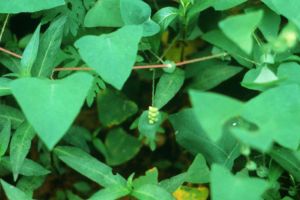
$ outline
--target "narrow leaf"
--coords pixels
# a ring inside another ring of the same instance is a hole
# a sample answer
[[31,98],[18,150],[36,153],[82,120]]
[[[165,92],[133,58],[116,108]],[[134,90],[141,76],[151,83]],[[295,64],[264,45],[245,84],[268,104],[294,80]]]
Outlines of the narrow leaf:
[[7,121],[2,128],[2,130],[0,132],[0,159],[1,161],[1,157],[5,154],[9,144],[11,133],[11,122],[9,121]]
[[106,187],[117,186],[115,187],[123,188],[126,182],[124,178],[119,175],[114,175],[111,168],[96,159],[78,148],[72,147],[57,147],[54,151],[57,156],[64,162],[69,166],[83,175],[99,184],[100,185]]
[[29,123],[25,122],[16,130],[16,131],[13,136],[11,141],[10,148],[10,162],[12,167],[12,171],[14,176],[14,180],[16,180],[26,157],[30,149],[31,145],[31,141],[35,135],[34,129],[33,128]]
[[32,74],[33,76],[42,77],[48,77],[52,74],[52,70],[55,68],[55,64],[60,47],[62,39],[63,33],[64,28],[63,28],[66,21],[66,17],[63,16],[52,22],[50,26],[47,30],[43,35],[40,42],[36,61],[33,66],[32,70]]
[[169,74],[170,73],[164,73],[157,84],[154,99],[154,106],[160,109],[165,105],[175,96],[182,86],[184,82],[185,76],[183,71],[179,69],[176,69],[173,73]]
[[7,195],[8,200],[31,200],[33,199],[28,196],[22,191],[16,187],[13,186],[7,183],[3,180],[0,181],[2,186],[4,190],[6,195]]

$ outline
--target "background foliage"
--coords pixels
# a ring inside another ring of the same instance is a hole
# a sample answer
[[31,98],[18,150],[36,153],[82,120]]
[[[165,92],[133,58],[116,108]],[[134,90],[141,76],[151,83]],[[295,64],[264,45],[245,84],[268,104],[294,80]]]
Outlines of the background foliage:
[[254,200],[299,200],[300,162],[299,144],[300,140],[300,72],[299,59],[300,4],[299,0],[171,0],[42,0],[18,0],[10,1],[0,0],[0,22],[3,26],[0,33],[0,163],[1,199],[21,200],[40,199],[75,200],[86,199],[95,200],[134,199],[149,200],[194,199],[231,200],[235,199]]

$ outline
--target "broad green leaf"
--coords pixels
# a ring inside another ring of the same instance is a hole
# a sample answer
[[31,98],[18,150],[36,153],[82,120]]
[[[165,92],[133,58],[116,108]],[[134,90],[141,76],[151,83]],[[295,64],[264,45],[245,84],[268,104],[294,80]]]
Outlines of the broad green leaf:
[[[49,171],[39,164],[29,159],[24,159],[24,161],[20,169],[19,170],[19,174],[25,176],[31,177],[36,176],[42,176],[46,175],[50,173],[50,171]],[[14,164],[11,164],[10,157],[4,157],[0,162],[0,166],[1,166],[8,170],[12,172],[13,167],[14,169]]]
[[37,58],[32,68],[31,74],[34,76],[41,77],[49,77],[52,73],[53,69],[56,67],[55,64],[59,49],[61,44],[65,21],[66,23],[66,17],[62,16],[51,23],[50,27],[46,31],[41,38],[39,45],[38,51]]
[[52,80],[33,78],[25,78],[14,81],[11,85],[13,94],[17,100],[31,125],[32,125],[41,139],[46,145],[51,150],[67,131],[73,122],[85,100],[85,98],[91,86],[93,80],[92,76],[86,73],[80,72],[81,73],[76,73],[61,80]]
[[41,25],[39,25],[32,36],[23,53],[21,61],[21,75],[26,76],[30,76],[32,67],[37,57],[38,52],[39,48],[40,27],[40,26]]
[[153,17],[153,20],[161,26],[162,31],[166,30],[173,21],[177,18],[179,14],[179,10],[177,8],[173,7],[164,7],[156,12]]
[[288,171],[291,175],[292,174],[296,181],[300,181],[300,167],[299,169],[300,163],[300,152],[298,151],[292,151],[288,149],[284,148],[274,148],[268,153],[271,157],[273,159],[284,169]]
[[157,84],[154,99],[154,106],[160,109],[165,105],[175,96],[182,86],[185,78],[184,71],[179,69],[177,69],[172,73],[164,73]]
[[136,113],[138,111],[138,107],[137,106],[134,102],[130,100],[120,92],[113,89],[111,89],[107,88],[107,89],[100,92],[97,98],[97,104],[99,116],[98,116],[100,121],[103,126],[109,127],[120,124]]
[[231,130],[237,138],[246,144],[265,152],[271,148],[273,142],[276,142],[284,147],[295,150],[299,147],[300,136],[298,133],[300,130],[300,125],[298,121],[300,117],[300,89],[298,85],[286,85],[267,90],[263,93],[247,102],[240,114],[246,121],[253,124],[258,127],[251,129],[245,129],[237,127],[233,127]]
[[224,134],[221,139],[216,142],[212,141],[203,130],[199,124],[194,113],[192,109],[188,109],[180,112],[176,114],[170,116],[170,120],[175,130],[176,141],[182,146],[192,153],[195,154],[201,153],[206,159],[209,164],[218,163],[227,167],[227,168],[231,168],[235,159],[240,155],[240,145],[236,139],[229,133]]
[[12,168],[13,175],[15,180],[17,179],[18,175],[26,157],[29,152],[31,146],[31,142],[35,135],[35,132],[33,128],[29,123],[25,122],[16,130],[16,131],[12,137],[10,147],[10,161]]
[[219,0],[215,1],[215,2],[213,6],[215,10],[226,10],[234,7],[247,1],[248,0]]
[[222,31],[218,30],[214,30],[204,34],[202,38],[206,41],[228,52],[230,55],[231,56],[240,63],[240,64],[249,68],[251,68],[253,64],[246,60],[251,60],[251,58],[243,51],[239,48],[237,44],[236,44],[225,36],[225,35]]
[[121,189],[118,187],[107,187],[109,188],[102,189],[91,196],[88,200],[101,200],[99,199],[108,200],[115,200],[125,196],[129,194],[131,192],[128,189],[124,188],[125,189]]
[[198,17],[200,13],[201,12],[206,9],[214,5],[216,1],[219,1],[217,0],[194,0],[194,3],[191,5],[190,6],[187,13],[187,18],[188,20],[192,20],[192,18]]
[[157,168],[153,168],[151,169],[146,171],[146,174],[135,179],[134,179],[132,184],[134,188],[137,188],[147,184],[154,184],[154,185],[158,184],[158,172]]
[[29,196],[32,197],[35,190],[42,186],[43,182],[44,182],[45,178],[44,176],[35,176],[33,177],[23,177],[18,181],[17,186],[17,187]]
[[21,124],[24,122],[25,118],[23,114],[17,109],[6,105],[0,104],[0,124],[3,124],[7,122],[8,120],[11,121],[12,128],[15,129]]
[[32,198],[31,198],[22,191],[16,187],[13,186],[7,183],[3,180],[0,181],[6,195],[8,199],[9,200],[32,200]]
[[204,157],[200,154],[197,154],[193,162],[189,168],[187,172],[187,177],[186,182],[197,184],[206,183],[210,182],[209,181],[209,169],[206,163],[206,161]]
[[57,147],[54,151],[57,156],[64,162],[69,166],[83,175],[99,184],[104,187],[117,187],[121,190],[123,190],[126,184],[125,179],[118,174],[114,175],[111,168],[96,159],[78,148],[72,147]]
[[267,190],[269,186],[267,182],[258,178],[254,178],[234,176],[228,170],[221,166],[217,165],[213,165],[211,172],[211,192],[212,200],[231,200],[235,199],[252,200],[256,200],[261,199],[263,193]]
[[300,1],[292,0],[279,1],[277,0],[262,0],[267,6],[278,14],[284,16],[295,24],[298,28],[300,31],[300,20],[299,22],[300,14],[298,9],[300,6]]
[[0,126],[2,128],[0,132],[0,163],[1,161],[1,157],[5,154],[8,147],[11,135],[11,122],[8,120],[2,127]]
[[273,87],[277,86],[280,82],[281,81],[271,69],[267,66],[260,66],[255,69],[252,69],[248,71],[245,75],[241,84],[244,87],[255,90],[263,91]]
[[277,75],[279,78],[284,80],[283,83],[284,84],[296,84],[300,85],[300,65],[294,62],[287,62],[289,63],[284,63],[280,64],[277,71]]
[[84,25],[87,27],[96,27],[100,26],[105,27],[120,27],[124,25],[120,12],[120,0],[100,0],[89,10],[85,17]]
[[141,142],[136,138],[126,133],[123,129],[119,128],[110,131],[107,136],[105,141],[105,145],[107,150],[107,153],[106,160],[109,165],[119,165],[133,158],[139,151],[141,147]]
[[197,73],[195,77],[193,77],[193,81],[192,82],[189,86],[191,88],[201,90],[208,90],[213,88],[217,86],[224,81],[234,76],[243,70],[242,69],[241,67],[240,67],[229,65],[219,62],[211,62],[211,65],[199,65],[199,67],[198,68],[197,64],[192,65],[197,68]]
[[189,92],[190,94],[191,101],[193,106],[196,118],[204,130],[210,138],[214,141],[216,141],[222,137],[223,130],[226,123],[233,118],[238,116],[243,106],[243,103],[237,100],[219,94],[203,92],[200,92],[193,90]]
[[161,187],[151,184],[145,184],[147,185],[143,185],[133,190],[131,194],[134,197],[138,199],[149,200],[157,200],[157,198],[158,196],[160,200],[174,200],[174,199],[171,194]]
[[168,179],[165,179],[160,182],[159,185],[166,190],[171,193],[173,193],[175,191],[186,181],[187,173],[183,173],[179,174]]
[[11,93],[11,91],[9,85],[12,80],[7,78],[2,78],[1,76],[0,81],[0,96],[4,96],[12,94]]
[[279,16],[271,10],[267,8],[264,8],[264,15],[259,25],[258,26],[259,29],[267,40],[270,42],[274,40],[277,36],[280,28],[280,24],[281,20],[280,16]]
[[50,9],[55,7],[60,6],[65,4],[64,0],[43,0],[42,2],[39,0],[17,0],[9,1],[9,2],[5,0],[0,0],[0,13],[12,13],[12,14],[24,12],[36,12],[41,10]]
[[263,12],[261,11],[257,11],[253,12],[250,12],[245,14],[234,16],[229,17],[219,23],[219,25],[224,34],[238,46],[246,53],[249,54],[252,52],[253,44],[253,39],[252,35],[255,30],[259,24],[263,17]]
[[151,20],[151,8],[148,4],[141,0],[120,0],[120,6],[121,16],[126,26],[127,25],[142,25],[143,29],[143,36],[151,36],[159,32],[160,28],[158,24]]
[[76,41],[75,45],[79,50],[79,52],[84,61],[91,67],[95,69],[98,74],[107,82],[116,88],[121,89],[128,78],[132,70],[133,65],[134,65],[138,49],[138,44],[142,36],[142,28],[139,26],[124,26],[124,27],[112,33],[99,36],[85,36]]

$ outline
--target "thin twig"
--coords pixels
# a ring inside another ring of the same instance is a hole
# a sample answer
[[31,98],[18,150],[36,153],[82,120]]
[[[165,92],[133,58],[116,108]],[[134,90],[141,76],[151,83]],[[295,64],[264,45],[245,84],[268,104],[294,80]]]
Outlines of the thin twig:
[[[221,54],[217,54],[209,56],[193,59],[180,62],[176,63],[175,62],[176,66],[181,66],[194,63],[208,60],[223,57],[229,54],[225,53],[219,53]],[[59,67],[57,68],[56,68],[52,71],[89,71],[93,70],[92,68],[82,67]],[[136,70],[141,69],[147,69],[164,68],[169,67],[169,64],[160,64],[156,65],[149,65],[135,66],[132,68]],[[0,46],[0,51],[4,52],[17,58],[22,58],[22,56],[1,47]]]
[[17,58],[20,58],[21,60],[22,56],[20,55],[15,53],[1,47],[0,46],[0,51],[4,52],[4,53],[8,54]]

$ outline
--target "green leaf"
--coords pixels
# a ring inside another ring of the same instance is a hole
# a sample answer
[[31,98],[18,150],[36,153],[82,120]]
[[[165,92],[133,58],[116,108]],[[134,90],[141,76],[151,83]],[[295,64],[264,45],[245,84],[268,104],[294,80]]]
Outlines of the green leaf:
[[252,200],[256,200],[261,199],[262,195],[269,187],[267,182],[263,180],[257,178],[253,178],[234,176],[228,170],[221,166],[217,165],[213,165],[211,173],[211,190],[212,200],[231,200],[235,199]]
[[251,68],[253,64],[250,62],[245,60],[251,60],[251,58],[243,51],[239,48],[237,44],[236,44],[228,38],[225,35],[222,31],[218,30],[214,30],[204,34],[202,38],[206,41],[228,52],[230,55],[231,56],[240,63],[240,64],[249,68]]
[[132,184],[134,188],[137,188],[147,184],[154,184],[154,185],[158,184],[158,172],[157,168],[153,168],[151,169],[146,171],[146,174],[135,179],[134,179]]
[[274,148],[268,153],[271,157],[273,159],[284,169],[288,171],[291,175],[292,174],[296,181],[300,181],[300,167],[299,169],[300,163],[300,152],[298,151],[292,151],[288,149],[284,148]]
[[277,14],[282,15],[294,23],[298,28],[300,31],[300,24],[299,17],[300,19],[300,14],[298,11],[299,5],[300,7],[300,3],[299,1],[291,0],[282,1],[272,0],[262,0],[262,2],[266,4],[269,8],[276,12]]
[[268,90],[246,103],[246,104],[241,112],[241,116],[248,122],[253,124],[258,127],[254,129],[249,129],[234,127],[231,130],[237,138],[246,144],[265,152],[271,148],[273,142],[276,142],[284,147],[294,150],[298,149],[300,138],[299,131],[300,133],[300,127],[298,120],[300,117],[300,89],[298,85],[288,85],[270,89]]
[[82,127],[74,125],[75,126],[72,126],[63,138],[63,141],[76,147],[78,147],[85,151],[89,153],[90,152],[90,148],[88,142],[91,141],[91,133],[86,129]]
[[137,188],[132,191],[131,195],[138,199],[149,200],[157,200],[157,198],[158,196],[160,200],[174,200],[174,199],[171,194],[164,189],[156,185],[150,184],[145,184],[147,185],[143,185]]
[[16,187],[13,186],[7,183],[3,180],[2,180],[0,181],[3,188],[8,199],[11,200],[18,200],[16,199],[23,200],[31,200],[33,199],[28,196],[22,191]]
[[206,161],[202,154],[197,154],[193,162],[189,168],[187,172],[186,182],[197,184],[206,183],[210,182],[209,181],[209,169],[206,163]]
[[173,98],[183,85],[185,77],[184,72],[183,70],[177,69],[172,73],[164,73],[157,84],[154,99],[154,106],[160,109],[165,105]]
[[217,86],[221,83],[234,76],[243,70],[242,69],[241,67],[240,67],[229,65],[219,62],[211,62],[211,64],[207,65],[202,65],[196,66],[196,64],[194,65],[197,69],[197,74],[194,75],[197,75],[193,78],[193,82],[188,86],[194,89],[203,90],[208,90],[213,88]]
[[224,125],[231,119],[238,116],[243,106],[243,103],[237,100],[219,94],[203,92],[193,91],[190,91],[190,96],[193,106],[196,117],[201,126],[210,138],[214,141],[216,141],[221,138],[223,131]]
[[58,7],[55,8],[50,10],[44,11],[34,14],[34,17],[41,18],[42,23],[45,24],[55,20],[55,18],[63,16],[66,16],[66,21],[63,31],[64,29],[64,34],[67,35],[70,33],[74,36],[77,36],[78,31],[82,26],[86,12],[86,10],[83,4],[82,0],[65,0],[65,5]]
[[11,85],[13,94],[19,103],[27,118],[34,128],[39,136],[49,149],[53,148],[55,144],[59,141],[69,128],[80,110],[80,109],[84,102],[93,80],[92,76],[86,73],[80,72],[81,73],[76,73],[61,80],[50,80],[34,78],[25,78],[14,81]]
[[64,28],[63,28],[66,21],[66,18],[67,17],[63,16],[52,22],[50,26],[41,38],[38,50],[37,58],[32,68],[32,72],[30,73],[34,76],[41,77],[48,77],[52,74],[58,53],[57,52],[59,51],[62,39],[63,33]]
[[24,76],[30,76],[31,70],[34,63],[37,57],[37,56],[39,48],[40,27],[42,27],[39,25],[32,36],[23,53],[21,61],[21,71],[20,73]]
[[171,193],[173,193],[175,191],[186,181],[187,173],[183,173],[179,174],[168,179],[165,179],[160,182],[159,185],[166,190]]
[[99,199],[108,200],[115,200],[125,196],[129,194],[131,192],[128,189],[124,188],[125,189],[121,189],[118,187],[111,187],[103,189],[102,189],[91,196],[88,200],[101,200]]
[[98,116],[100,121],[103,126],[109,127],[120,124],[136,113],[138,109],[137,105],[126,97],[120,92],[112,89],[107,88],[107,89],[100,92],[98,96],[97,103],[98,110],[99,116]]
[[151,20],[151,8],[148,4],[141,0],[120,0],[120,6],[121,16],[126,26],[127,25],[142,25],[143,27],[143,36],[151,36],[159,32],[160,28],[158,24]]
[[79,48],[79,52],[84,61],[91,67],[95,69],[98,74],[107,82],[116,88],[121,89],[128,78],[132,70],[133,65],[134,65],[138,49],[138,44],[142,36],[142,30],[140,26],[125,26],[114,33],[106,34],[99,36],[85,36],[76,41],[75,46]]
[[[50,171],[49,171],[39,164],[29,159],[24,159],[23,163],[20,169],[19,170],[19,174],[25,176],[31,177],[38,176],[42,176],[46,175],[50,173]],[[1,160],[0,165],[1,166],[10,171],[14,168],[14,164],[11,163],[10,158],[12,157],[5,157]]]
[[225,0],[219,0],[215,1],[215,2],[213,6],[215,10],[226,10],[234,7],[247,1],[248,0],[229,0],[231,1]]
[[55,7],[60,6],[65,4],[64,0],[43,0],[42,2],[39,0],[16,0],[7,2],[6,0],[0,0],[0,13],[12,13],[12,14],[24,12],[36,12],[41,10],[50,9]]
[[280,64],[277,71],[277,75],[279,79],[283,79],[284,81],[283,80],[282,84],[296,84],[300,85],[300,65],[294,62],[287,62],[289,63],[284,63]]
[[13,175],[15,180],[17,179],[18,175],[26,157],[29,152],[31,146],[31,142],[35,135],[34,129],[33,128],[29,123],[25,122],[16,130],[16,131],[12,137],[10,147],[10,161],[12,168]]
[[11,135],[11,122],[8,120],[2,127],[1,131],[0,132],[0,160],[1,162],[1,157],[5,154],[8,147]]
[[263,12],[261,11],[257,11],[253,12],[250,12],[245,14],[234,16],[229,17],[219,23],[219,25],[224,34],[238,46],[246,53],[249,54],[252,52],[253,44],[253,39],[252,35],[255,30],[259,24],[263,17]]
[[217,0],[195,0],[193,4],[189,7],[187,14],[187,19],[190,20],[191,20],[196,17],[197,18],[202,11],[214,5]]
[[120,27],[124,25],[121,15],[120,10],[120,0],[100,0],[102,1],[97,1],[97,3],[90,9],[86,15],[85,19],[84,24],[87,27],[96,27],[100,26],[105,27]]
[[141,147],[141,143],[139,140],[132,136],[126,133],[123,129],[119,128],[110,131],[107,136],[105,142],[106,150],[107,148],[106,160],[109,165],[119,165],[133,158],[139,151]]
[[37,176],[33,177],[23,177],[18,181],[17,186],[17,187],[29,196],[31,197],[33,196],[33,192],[40,187],[41,187],[45,179],[45,177],[43,176]]
[[206,159],[209,164],[216,163],[222,164],[228,168],[231,168],[235,159],[240,155],[240,145],[238,141],[229,133],[223,134],[222,138],[216,142],[212,141],[203,130],[199,124],[192,109],[187,109],[175,114],[170,116],[170,120],[175,130],[176,141],[182,146],[194,154],[201,153]]
[[266,66],[260,66],[255,69],[252,69],[248,71],[245,75],[241,84],[244,87],[250,89],[262,91],[266,90],[273,87],[277,86],[280,82],[281,81],[276,75],[269,67],[265,65]]
[[24,122],[25,118],[23,114],[17,109],[6,105],[0,104],[0,124],[3,124],[7,122],[8,120],[11,121],[12,128],[15,129],[21,124]]
[[11,93],[11,91],[9,85],[12,80],[11,79],[3,78],[1,76],[0,81],[0,96],[4,96],[12,94]]
[[78,148],[72,147],[57,147],[54,151],[57,156],[64,162],[69,166],[83,175],[99,184],[104,187],[118,187],[122,191],[126,185],[126,182],[124,178],[117,174],[115,176],[112,172],[112,169],[106,165],[96,159]]
[[159,10],[154,14],[153,19],[155,22],[161,26],[161,31],[163,31],[167,29],[170,25],[171,23],[175,21],[179,14],[179,10],[177,8],[173,7],[165,7]]
[[266,7],[265,9],[264,7],[264,15],[259,25],[258,26],[259,29],[267,40],[270,42],[272,42],[277,36],[280,28],[280,24],[281,20],[280,16],[275,13],[271,10]]

